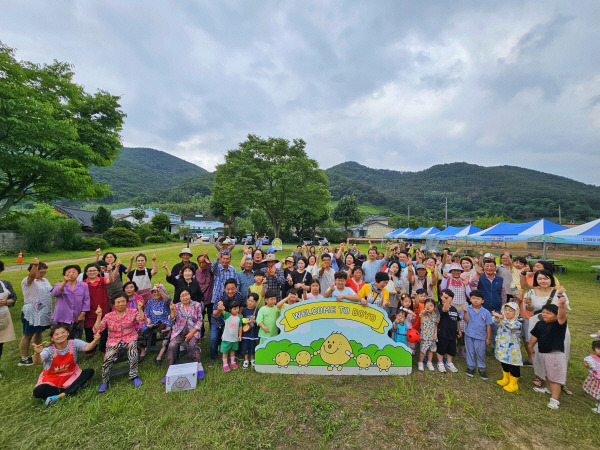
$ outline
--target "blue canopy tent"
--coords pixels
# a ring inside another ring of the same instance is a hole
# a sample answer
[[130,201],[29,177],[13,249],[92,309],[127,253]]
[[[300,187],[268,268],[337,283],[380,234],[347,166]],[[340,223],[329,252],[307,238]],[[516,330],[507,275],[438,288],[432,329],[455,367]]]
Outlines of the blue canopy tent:
[[457,232],[463,229],[460,227],[448,226],[448,227],[436,234],[434,238],[437,240],[452,240]]
[[595,220],[575,227],[565,229],[561,231],[553,232],[548,236],[548,241],[556,243],[578,244],[593,245],[600,245],[600,219]]
[[450,226],[443,230],[435,236],[435,239],[442,240],[465,240],[465,250],[468,250],[467,236],[483,231],[479,228],[472,225],[470,225],[463,227],[454,227]]
[[429,227],[431,228],[419,228],[409,235],[411,239],[416,239],[431,238],[435,235],[440,232],[440,230],[434,227]]
[[415,230],[404,235],[405,238],[411,239],[416,236],[420,235],[422,233],[428,229],[426,228],[420,227]]
[[399,238],[403,237],[406,233],[412,232],[413,230],[409,228],[399,228],[385,235],[385,237],[392,238]]

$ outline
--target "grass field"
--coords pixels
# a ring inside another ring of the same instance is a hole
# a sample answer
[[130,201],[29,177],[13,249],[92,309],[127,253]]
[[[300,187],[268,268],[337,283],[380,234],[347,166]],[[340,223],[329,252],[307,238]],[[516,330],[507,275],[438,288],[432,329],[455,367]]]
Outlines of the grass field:
[[[304,376],[265,375],[242,369],[225,374],[219,366],[208,368],[208,338],[202,342],[202,354],[207,374],[196,390],[166,394],[160,381],[166,370],[153,365],[151,356],[140,365],[140,374],[145,384],[136,390],[124,376],[113,379],[106,394],[97,395],[101,355],[80,364],[82,368],[93,367],[97,372],[88,388],[48,409],[30,395],[42,367],[18,367],[18,342],[6,343],[0,366],[0,395],[4,412],[1,425],[0,448],[228,448],[319,447],[391,448],[396,447],[431,448],[448,447],[513,448],[600,448],[600,416],[592,413],[593,399],[583,392],[581,386],[587,373],[581,360],[591,352],[590,334],[600,328],[600,285],[594,282],[594,271],[587,260],[561,260],[569,271],[559,279],[566,286],[573,310],[568,317],[573,342],[567,383],[574,392],[573,397],[561,396],[561,408],[555,412],[547,408],[547,396],[532,391],[533,369],[523,368],[519,392],[509,395],[494,382],[500,376],[500,366],[488,351],[488,381],[465,377],[465,359],[457,358],[458,374],[416,373],[406,377]],[[13,283],[19,294],[19,302],[12,312],[13,322],[20,338],[21,281],[27,272],[21,270],[0,275]],[[178,250],[157,251],[159,263],[165,260],[171,265],[177,261]],[[48,279],[53,283],[59,281],[61,265],[50,264]],[[212,257],[215,248],[194,246],[192,250],[196,256],[206,248]],[[240,254],[235,251],[234,264],[239,267]],[[165,280],[162,269],[157,278]]]

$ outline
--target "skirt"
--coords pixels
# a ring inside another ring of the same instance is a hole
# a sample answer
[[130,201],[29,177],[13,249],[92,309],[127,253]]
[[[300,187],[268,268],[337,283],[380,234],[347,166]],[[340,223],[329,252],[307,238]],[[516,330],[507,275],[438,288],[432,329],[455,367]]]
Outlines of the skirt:
[[3,343],[15,340],[16,338],[14,327],[13,325],[9,308],[6,306],[2,306],[4,307],[0,307],[0,343]]

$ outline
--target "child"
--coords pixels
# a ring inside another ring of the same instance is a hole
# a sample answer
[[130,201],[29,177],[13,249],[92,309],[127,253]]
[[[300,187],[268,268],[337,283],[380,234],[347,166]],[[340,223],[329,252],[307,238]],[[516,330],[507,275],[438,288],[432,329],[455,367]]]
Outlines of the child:
[[254,354],[255,356],[255,348],[258,341],[258,328],[256,320],[258,309],[257,303],[259,299],[258,295],[255,293],[250,293],[247,298],[246,307],[243,309],[242,314],[243,319],[247,320],[246,325],[250,325],[250,330],[246,331],[242,330],[241,353],[244,357],[243,369],[247,369],[251,363],[253,368],[255,364]]
[[279,310],[283,309],[284,307],[288,305],[292,305],[300,301],[300,299],[298,295],[298,289],[296,288],[290,288],[287,292],[287,296],[283,299],[277,304]]
[[567,360],[565,353],[565,337],[567,328],[566,311],[567,298],[561,293],[558,297],[558,307],[554,304],[546,304],[542,307],[541,318],[530,332],[531,336],[529,344],[530,355],[535,353],[534,346],[538,343],[537,354],[540,376],[546,379],[546,388],[534,387],[534,391],[544,393],[551,394],[551,398],[547,406],[552,409],[558,409],[560,405],[559,398],[562,385],[566,384]]
[[257,321],[260,328],[258,334],[260,338],[260,344],[264,343],[268,337],[276,336],[279,333],[276,324],[280,312],[276,305],[277,301],[276,292],[270,290],[265,293],[265,306],[259,309],[257,317]]
[[500,314],[493,312],[494,320],[497,326],[497,330],[495,352],[495,357],[501,362],[503,374],[503,378],[496,382],[508,392],[514,392],[518,390],[518,380],[520,376],[520,366],[523,366],[520,344],[520,333],[522,324],[518,320],[520,306],[515,302],[510,302],[504,305]]
[[[424,303],[424,310],[420,313],[421,325],[421,330],[420,353],[418,365],[419,372],[424,370],[423,362],[426,354],[428,358],[427,367],[430,371],[434,371],[432,360],[434,351],[437,351],[436,338],[437,340],[437,329],[438,317],[436,313],[434,300],[427,298]],[[438,365],[442,360],[438,354]]]
[[327,298],[331,297],[339,301],[343,300],[343,299],[355,301],[360,301],[359,296],[351,288],[346,286],[347,276],[347,272],[339,271],[334,274],[334,284],[324,293],[324,297]]
[[407,312],[403,309],[399,309],[395,316],[395,320],[393,326],[393,338],[394,342],[404,343],[402,344],[408,345],[407,334],[408,329],[408,324],[406,321]]
[[259,308],[263,307],[265,304],[265,282],[264,273],[257,269],[254,273],[254,279],[255,283],[249,288],[250,292],[256,294],[258,297],[256,307]]
[[143,340],[140,356],[140,360],[145,357],[147,349],[147,341],[150,336],[159,332],[163,339],[162,343],[162,347],[154,361],[157,366],[162,365],[162,358],[167,348],[169,341],[168,337],[170,330],[170,306],[171,298],[165,293],[165,288],[162,284],[158,283],[151,288],[152,298],[146,304],[145,310],[146,318],[146,323],[142,326],[143,336]]
[[319,279],[313,278],[310,284],[310,292],[306,295],[306,299],[312,299],[323,298],[323,295],[320,294],[320,284],[318,280]]
[[491,327],[493,320],[491,313],[486,309],[481,307],[484,302],[484,293],[480,290],[475,290],[471,292],[471,306],[463,305],[463,319],[467,324],[465,331],[465,339],[467,362],[467,366],[466,375],[470,377],[474,376],[475,365],[477,365],[480,377],[484,380],[488,379],[485,369],[486,368],[485,359],[486,346],[491,345]]
[[225,322],[220,349],[222,354],[223,362],[223,370],[226,372],[230,372],[230,368],[227,359],[229,353],[232,369],[238,369],[238,366],[235,360],[235,353],[239,347],[239,343],[242,339],[242,317],[239,313],[240,309],[240,304],[236,301],[231,301],[229,305],[230,312],[225,311],[225,307],[222,301],[218,303],[218,312],[217,317],[222,314]]
[[586,392],[596,399],[598,403],[596,407],[591,410],[600,415],[600,340],[597,340],[592,343],[592,348],[595,353],[585,358],[584,359],[584,363],[589,372],[588,376],[584,382],[583,387],[584,391]]
[[420,289],[415,292],[414,303],[413,301],[415,317],[412,323],[413,328],[417,329],[420,333],[421,329],[421,325],[420,314],[424,311],[425,302],[427,299],[427,291],[424,289]]
[[[440,289],[450,289],[454,294],[452,305],[457,311],[461,311],[463,306],[467,304],[467,299],[471,291],[468,277],[462,278],[462,274],[464,271],[463,267],[459,264],[454,263],[449,266],[449,270],[450,276],[443,278],[440,285]],[[464,333],[466,325],[464,321],[459,322],[461,329],[461,334]],[[466,356],[464,346],[461,345],[459,351],[462,357]]]
[[[437,348],[438,370],[441,372],[446,372],[446,368],[450,371],[454,373],[459,371],[453,363],[453,359],[456,355],[457,339],[462,336],[459,314],[457,310],[452,304],[454,296],[454,292],[448,289],[444,289],[441,294],[442,304],[438,306],[439,319],[437,337],[438,337]],[[446,364],[443,363],[444,356],[446,359]]]

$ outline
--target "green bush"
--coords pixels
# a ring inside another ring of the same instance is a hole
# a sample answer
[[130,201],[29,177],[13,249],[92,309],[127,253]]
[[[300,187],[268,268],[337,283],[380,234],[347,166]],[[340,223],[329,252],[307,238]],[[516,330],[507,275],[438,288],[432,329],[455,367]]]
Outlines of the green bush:
[[116,219],[118,220],[113,220],[113,228],[125,228],[129,230],[133,230],[133,224],[130,222],[124,219]]
[[48,252],[52,250],[54,246],[54,240],[57,234],[59,225],[58,220],[52,213],[52,208],[48,205],[41,205],[33,212],[27,214],[18,221],[18,226],[19,232],[25,236],[28,250],[34,252]]
[[60,248],[67,250],[76,250],[81,241],[81,237],[77,235],[81,230],[81,224],[76,220],[68,219],[66,220],[58,220],[57,234],[61,239]]
[[114,228],[105,232],[103,237],[111,246],[118,247],[135,247],[141,245],[141,241],[140,237],[136,233],[125,228]]
[[84,238],[79,245],[79,249],[86,250],[94,251],[98,248],[105,249],[109,246],[108,242],[104,239],[100,238],[93,237],[89,238]]
[[145,242],[150,243],[164,243],[167,241],[165,237],[161,235],[154,235],[146,238]]
[[135,227],[133,231],[138,235],[141,241],[141,242],[145,242],[146,238],[150,236],[155,235],[155,232],[152,227],[148,222],[147,224],[143,224],[136,227]]

